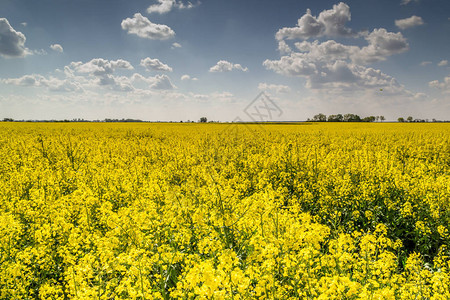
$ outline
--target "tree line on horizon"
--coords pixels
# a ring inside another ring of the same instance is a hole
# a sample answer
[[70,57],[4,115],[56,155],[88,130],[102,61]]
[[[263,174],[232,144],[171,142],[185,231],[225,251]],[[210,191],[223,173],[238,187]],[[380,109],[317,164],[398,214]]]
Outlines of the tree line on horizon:
[[322,113],[320,113],[316,115],[311,119],[307,118],[309,119],[306,121],[315,122],[367,122],[384,121],[386,117],[382,116],[370,116],[361,118],[359,115],[354,114],[350,114],[350,113],[342,115],[343,114],[336,114],[330,115],[328,116]]
[[[312,122],[371,122],[380,121],[382,122],[386,120],[384,116],[380,115],[381,116],[370,116],[361,118],[359,115],[349,113],[344,115],[340,114],[334,114],[328,116],[322,113],[318,113],[320,114],[314,115],[312,119],[308,118],[307,121]],[[411,116],[406,117],[408,118],[399,117],[396,121],[401,123],[406,122],[410,123],[415,122],[429,122],[429,119],[416,119]],[[445,121],[440,121],[434,118],[430,122],[447,122]]]

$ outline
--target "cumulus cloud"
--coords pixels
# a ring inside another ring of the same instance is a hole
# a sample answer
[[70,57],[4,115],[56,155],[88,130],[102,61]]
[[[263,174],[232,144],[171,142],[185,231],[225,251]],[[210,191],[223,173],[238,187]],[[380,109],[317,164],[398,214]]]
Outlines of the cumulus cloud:
[[53,44],[49,47],[53,50],[57,52],[63,53],[64,49],[63,51],[63,47],[59,44]]
[[44,87],[51,91],[58,92],[79,92],[83,90],[80,83],[76,82],[66,79],[61,79],[51,76],[47,78],[41,75],[35,74],[30,75],[25,75],[19,78],[15,78],[5,79],[1,80],[2,83],[13,85],[25,87]]
[[289,46],[284,40],[280,40],[278,43],[278,51],[282,54],[286,54],[292,52],[292,50]]
[[176,43],[173,43],[171,48],[173,49],[177,48],[181,48],[182,47],[181,44],[174,42]]
[[114,75],[114,72],[119,69],[128,70],[134,70],[133,66],[127,61],[122,59],[114,60],[108,60],[100,58],[97,58],[85,63],[79,62],[73,62],[65,68],[65,73],[73,77],[75,73],[84,74],[90,77],[89,85],[109,87],[110,89],[118,91],[131,91],[133,88],[125,76],[118,77]]
[[132,75],[131,80],[134,82],[138,82],[147,84],[149,88],[157,90],[171,90],[176,89],[176,86],[171,82],[170,78],[166,75],[157,75],[153,77],[145,77],[140,74],[136,73]]
[[296,27],[286,27],[279,30],[276,34],[277,40],[290,39],[308,39],[313,37],[330,36],[353,36],[356,34],[350,29],[344,25],[351,20],[351,15],[349,6],[341,1],[338,5],[333,5],[333,8],[329,10],[325,10],[320,13],[318,17],[313,16],[310,9],[299,19]]
[[413,15],[411,17],[403,19],[395,20],[395,25],[401,29],[403,30],[409,28],[419,26],[424,24],[423,20],[421,17]]
[[169,26],[165,25],[152,23],[149,19],[143,16],[139,13],[136,13],[132,18],[128,18],[122,21],[121,25],[122,29],[127,31],[130,34],[134,34],[140,37],[145,38],[156,40],[164,40],[172,38],[175,36],[175,33]]
[[383,73],[379,70],[362,66],[343,60],[326,61],[312,60],[297,53],[294,53],[289,56],[285,56],[277,61],[266,60],[263,66],[278,73],[289,76],[295,76],[307,78],[306,87],[313,89],[330,89],[353,90],[360,90],[368,88],[381,88],[392,91],[398,91],[402,90],[402,86],[392,77]]
[[26,38],[24,34],[15,30],[10,24],[6,18],[0,18],[0,55],[9,58],[23,57],[30,53],[28,49],[25,46]]
[[439,62],[438,65],[440,67],[447,66],[448,64],[448,60],[443,60]]
[[234,64],[225,60],[219,60],[216,65],[210,68],[209,72],[228,72],[234,70],[239,70],[245,72],[249,71],[247,67],[243,67],[239,64]]
[[266,91],[271,90],[276,92],[277,93],[289,93],[291,90],[289,86],[284,85],[280,85],[263,83],[259,83],[258,88],[260,90]]
[[134,69],[130,62],[122,59],[115,60],[108,60],[100,58],[96,58],[86,63],[78,62],[72,62],[69,67],[79,73],[86,73],[91,74],[95,76],[100,76],[112,74],[114,72],[118,69],[125,69],[130,70]]
[[44,88],[52,92],[74,92],[93,93],[97,95],[99,91],[103,91],[125,92],[135,94],[147,94],[163,92],[173,90],[177,88],[167,75],[157,75],[153,77],[146,77],[138,73],[124,76],[120,76],[115,73],[119,70],[132,70],[133,66],[127,61],[122,59],[114,60],[109,60],[97,58],[87,62],[73,62],[63,68],[65,70],[55,70],[54,75],[46,76],[37,74],[27,75],[17,78],[0,79],[0,83],[24,87],[31,87]]
[[171,72],[174,70],[166,64],[162,63],[159,59],[152,59],[148,57],[146,58],[141,60],[140,65],[145,67],[147,70],[148,71],[166,71]]
[[409,50],[409,46],[407,41],[400,32],[396,33],[390,32],[383,28],[378,29],[374,29],[372,33],[368,34],[365,38],[368,42],[368,46],[362,48],[357,55],[353,58],[354,60],[364,64],[376,62],[385,60],[389,56],[401,53]]
[[380,71],[366,66],[371,63],[386,60],[389,56],[407,51],[409,46],[402,34],[389,32],[385,29],[381,28],[362,35],[368,44],[362,47],[351,45],[347,45],[331,40],[323,42],[315,41],[311,42],[305,41],[295,43],[296,50],[289,53],[276,60],[265,60],[263,64],[267,69],[286,76],[302,77],[306,79],[306,87],[317,90],[354,91],[369,89],[383,89],[386,93],[405,93],[404,87],[397,82],[394,78]]
[[429,86],[433,88],[436,88],[444,91],[445,92],[450,93],[450,75],[449,77],[445,77],[443,81],[441,82],[440,82],[437,80],[436,80],[429,82]]
[[186,75],[182,75],[181,78],[182,81],[190,81],[188,80],[196,81],[199,79],[197,78],[189,76],[191,75],[184,74]]
[[170,0],[157,0],[158,3],[152,5],[147,8],[147,12],[150,13],[155,13],[164,14],[170,12],[173,8],[180,9],[189,9],[194,7],[200,3],[194,4],[188,1],[185,5],[182,1]]

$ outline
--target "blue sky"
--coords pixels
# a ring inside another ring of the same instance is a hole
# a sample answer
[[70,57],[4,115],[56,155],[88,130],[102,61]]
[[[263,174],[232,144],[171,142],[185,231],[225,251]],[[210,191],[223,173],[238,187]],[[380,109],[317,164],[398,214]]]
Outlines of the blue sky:
[[263,90],[283,112],[274,119],[285,120],[303,120],[316,114],[355,113],[362,115],[383,115],[389,120],[405,117],[450,119],[450,2],[446,0],[376,0],[334,1],[266,0],[230,1],[208,0],[199,1],[159,0],[1,0],[0,5],[0,118],[29,119],[71,119],[138,118],[146,120],[198,120],[202,115],[211,120],[230,121],[236,118],[246,119],[245,108]]

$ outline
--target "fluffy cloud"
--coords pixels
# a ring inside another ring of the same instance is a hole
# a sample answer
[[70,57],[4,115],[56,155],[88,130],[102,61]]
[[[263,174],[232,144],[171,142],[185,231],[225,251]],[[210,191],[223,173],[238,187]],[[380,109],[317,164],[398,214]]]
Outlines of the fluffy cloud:
[[196,81],[199,79],[197,78],[189,76],[191,75],[184,74],[186,75],[182,75],[181,78],[182,81],[190,81],[188,80]]
[[129,76],[118,76],[114,73],[119,69],[128,70],[132,70],[133,66],[128,61],[120,59],[116,60],[109,60],[98,58],[85,63],[81,62],[73,62],[69,65],[65,67],[63,71],[56,70],[57,77],[53,76],[46,77],[38,74],[26,75],[22,77],[18,78],[0,79],[1,83],[25,87],[41,87],[54,92],[89,92],[110,91],[139,93],[139,92],[157,90],[161,91],[177,89],[167,75],[159,75],[152,77],[146,77],[136,73]]
[[24,46],[26,39],[25,35],[21,32],[17,32],[10,24],[6,18],[0,18],[0,55],[6,57],[10,58],[19,57],[23,57],[30,53],[26,47]]
[[395,25],[401,29],[403,30],[409,28],[422,25],[424,24],[423,20],[421,17],[413,15],[414,16],[412,16],[408,18],[397,20],[395,20]]
[[443,60],[439,62],[438,65],[440,67],[447,66],[448,64],[448,60]]
[[171,82],[170,78],[166,75],[157,75],[153,77],[145,77],[140,74],[136,73],[131,76],[131,80],[132,82],[143,83],[147,84],[150,89],[161,90],[171,90],[176,89],[176,86]]
[[176,43],[173,43],[171,48],[173,49],[178,48],[182,48],[181,44],[174,42]]
[[266,68],[287,76],[295,76],[307,78],[306,87],[312,89],[341,90],[352,90],[377,89],[381,88],[389,92],[399,92],[404,88],[392,77],[383,73],[379,70],[358,65],[354,63],[337,59],[328,61],[320,60],[312,60],[309,56],[304,56],[298,53],[293,53],[289,56],[285,56],[277,61],[265,60],[264,65]]
[[1,80],[2,83],[13,85],[27,87],[44,87],[51,91],[56,92],[79,92],[83,90],[83,89],[80,83],[72,81],[68,79],[59,79],[51,76],[47,78],[41,75],[34,74],[32,75],[26,75],[19,78],[15,78],[5,79]]
[[400,32],[398,33],[387,32],[387,30],[383,28],[379,29],[375,29],[372,33],[368,34],[365,38],[368,42],[368,46],[362,48],[353,58],[353,60],[363,64],[371,63],[385,60],[389,56],[407,51],[410,48],[406,40]]
[[18,78],[3,79],[2,82],[6,84],[9,84],[19,86],[40,86],[42,81],[44,77],[40,75],[32,74],[34,75],[26,75],[22,77]]
[[[330,10],[324,10],[316,17],[312,15],[309,9],[298,21],[297,26],[292,28],[281,28],[275,36],[278,43],[278,49],[282,55],[280,59],[272,60],[267,59],[262,63],[266,68],[280,74],[287,76],[301,77],[306,79],[306,88],[327,93],[346,93],[383,91],[383,95],[402,95],[406,97],[414,97],[412,93],[408,91],[392,77],[379,70],[366,66],[372,63],[385,60],[390,56],[404,52],[409,49],[408,43],[401,33],[388,32],[385,28],[374,29],[370,32],[356,32],[345,26],[351,18],[349,5],[341,2]],[[364,38],[367,44],[366,46],[347,45],[331,40],[321,42],[317,40],[310,42],[305,40],[324,36]],[[304,41],[295,43],[296,50],[294,52],[285,41],[293,39],[299,39]],[[277,85],[260,84],[259,89],[278,89]],[[418,22],[414,17],[411,21]]]
[[280,40],[278,43],[278,51],[283,54],[286,54],[292,52],[292,50],[289,46],[284,40]]
[[156,59],[152,59],[148,57],[146,58],[141,60],[140,65],[145,67],[148,71],[165,71],[172,72],[173,70],[172,68],[165,64],[160,61],[161,60]]
[[122,59],[115,60],[115,61],[111,60],[107,60],[100,58],[96,58],[86,63],[78,62],[72,62],[69,67],[79,73],[85,73],[90,74],[95,76],[99,76],[110,75],[118,69],[123,69],[132,70],[133,66],[127,61]]
[[277,93],[288,93],[291,91],[290,87],[289,87],[285,85],[279,85],[263,83],[259,83],[258,88],[260,90],[266,91],[269,90],[275,91]]
[[64,51],[62,46],[59,44],[53,44],[49,47],[53,50],[58,52],[63,53],[63,51]]
[[450,93],[450,76],[444,78],[443,82],[440,82],[437,80],[429,82],[429,86],[435,88],[442,90],[445,92],[446,92]]
[[180,9],[189,9],[194,7],[197,6],[191,3],[192,2],[187,2],[187,4],[185,4],[181,1],[171,0],[157,0],[158,4],[154,4],[148,7],[147,12],[150,13],[155,13],[164,14],[170,12],[173,8]]
[[239,70],[245,72],[247,72],[249,68],[243,67],[239,64],[234,64],[230,62],[223,60],[219,60],[216,65],[210,68],[209,72],[228,72],[234,70]]
[[117,91],[132,91],[133,88],[127,77],[123,76],[119,77],[114,75],[114,72],[119,69],[128,70],[134,69],[132,65],[127,61],[122,59],[114,60],[108,60],[100,58],[96,58],[86,63],[78,62],[72,62],[66,69],[66,73],[74,75],[74,73],[85,74],[88,76],[88,83],[85,83],[88,87],[99,86],[108,88]]
[[401,33],[392,33],[388,32],[384,29],[376,29],[365,37],[368,42],[368,46],[362,47],[341,44],[333,40],[329,40],[322,43],[318,41],[311,42],[305,41],[295,43],[296,48],[301,52],[293,53],[290,58],[284,57],[285,62],[289,64],[293,56],[295,58],[297,67],[306,68],[311,71],[311,67],[308,62],[314,63],[320,61],[348,60],[358,64],[367,64],[384,60],[388,57],[395,54],[404,52],[408,49],[408,45]]
[[130,34],[134,34],[140,37],[145,38],[157,40],[164,40],[172,38],[175,36],[175,33],[169,26],[165,25],[152,23],[149,19],[143,16],[139,13],[136,13],[133,18],[128,18],[122,21],[121,25],[123,30],[125,30]]
[[296,27],[289,28],[287,27],[280,29],[276,34],[277,40],[290,39],[308,39],[313,37],[328,36],[353,36],[356,34],[350,29],[345,26],[346,23],[351,20],[350,7],[341,1],[339,4],[333,6],[333,8],[329,10],[325,10],[320,13],[318,17],[312,16],[310,8],[307,10],[306,14],[299,19]]
[[266,68],[287,76],[300,76],[305,77],[313,75],[318,73],[318,71],[315,63],[300,53],[293,53],[288,56],[284,56],[279,60],[266,60],[263,64]]

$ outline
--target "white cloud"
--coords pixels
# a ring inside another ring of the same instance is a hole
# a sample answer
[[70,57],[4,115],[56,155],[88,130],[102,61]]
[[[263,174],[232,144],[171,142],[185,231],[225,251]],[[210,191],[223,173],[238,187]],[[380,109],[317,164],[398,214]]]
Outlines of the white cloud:
[[176,42],[174,43],[173,43],[171,48],[173,49],[178,48],[182,48],[182,45]]
[[20,24],[24,27],[26,27],[28,25],[27,22],[23,22]]
[[78,62],[73,62],[65,68],[64,72],[68,78],[80,79],[80,77],[76,77],[74,73],[83,74],[87,74],[86,78],[81,77],[86,88],[105,87],[117,91],[129,91],[134,90],[127,78],[123,76],[119,77],[114,75],[114,72],[119,69],[128,70],[134,70],[133,66],[127,61],[122,59],[114,60],[108,60],[100,58],[96,58],[86,63]]
[[409,28],[422,25],[424,24],[423,20],[421,17],[413,15],[411,17],[403,19],[395,20],[395,25],[401,29],[403,30]]
[[3,83],[8,84],[20,86],[40,86],[41,82],[44,78],[43,76],[35,74],[31,75],[26,75],[19,78],[15,78],[3,79],[2,80]]
[[42,49],[38,50],[33,50],[29,52],[29,54],[38,55],[46,55],[48,54],[46,50]]
[[362,47],[351,45],[345,45],[332,40],[321,42],[317,41],[311,42],[306,41],[294,43],[298,51],[283,56],[278,60],[266,60],[263,64],[266,68],[280,74],[288,76],[301,77],[306,78],[306,87],[315,90],[342,92],[383,89],[385,94],[409,94],[394,78],[375,69],[364,66],[371,63],[384,60],[388,57],[408,50],[408,43],[401,33],[391,33],[382,28],[374,30],[370,33],[365,33],[364,37],[367,42],[367,46]]
[[86,63],[78,62],[72,62],[69,67],[79,73],[87,73],[96,76],[100,76],[107,75],[111,74],[118,69],[125,69],[130,70],[134,69],[132,65],[127,61],[122,59],[114,60],[116,61],[99,58],[96,58]]
[[351,20],[351,15],[349,6],[341,1],[338,5],[333,5],[333,8],[329,10],[325,10],[320,13],[318,17],[312,16],[310,8],[307,10],[306,14],[299,19],[296,27],[289,28],[287,27],[280,29],[276,34],[277,40],[290,39],[308,39],[313,37],[328,36],[353,36],[356,34],[350,29],[345,26],[346,23]]
[[53,44],[49,47],[53,50],[58,52],[63,53],[63,51],[64,51],[62,46],[59,44]]
[[448,64],[448,60],[443,60],[439,62],[438,65],[440,67],[447,66]]
[[31,54],[29,50],[25,47],[26,36],[22,33],[17,31],[10,25],[9,21],[5,18],[0,18],[0,55],[8,58],[23,57],[27,55],[27,54]]
[[158,59],[152,59],[148,57],[146,58],[141,60],[140,65],[145,67],[148,71],[165,71],[172,72],[173,70],[172,68],[167,65],[163,63]]
[[122,21],[121,25],[123,30],[125,30],[130,34],[134,34],[140,37],[145,38],[157,40],[164,40],[172,38],[175,36],[175,33],[169,26],[165,25],[152,23],[149,19],[143,16],[139,13],[136,13],[133,18],[128,18]]
[[278,93],[289,93],[291,90],[289,86],[284,85],[280,85],[263,83],[259,83],[258,88],[260,90],[266,91],[268,90],[272,90]]
[[437,80],[436,80],[429,82],[429,86],[435,88],[442,90],[447,93],[450,93],[450,75],[449,77],[445,77],[443,81],[441,82],[440,82]]
[[288,56],[283,56],[278,60],[266,60],[263,64],[266,68],[287,76],[311,76],[318,73],[318,71],[314,61],[309,60],[307,57],[300,53],[292,53]]
[[27,87],[44,87],[51,91],[58,92],[79,92],[83,90],[80,84],[67,79],[59,79],[51,76],[47,78],[41,75],[35,74],[31,75],[26,75],[19,78],[15,78],[5,79],[1,80],[2,83],[13,85]]
[[354,56],[353,59],[354,60],[364,64],[376,62],[385,60],[388,56],[401,53],[409,50],[409,46],[406,40],[400,32],[396,33],[388,32],[383,28],[378,29],[374,29],[372,33],[368,34],[365,38],[368,42],[368,46],[362,48],[357,55]]
[[419,64],[422,66],[426,66],[432,64],[432,62],[430,61],[424,61]]
[[288,56],[284,56],[279,60],[266,60],[263,64],[266,68],[274,71],[280,74],[288,76],[302,77],[306,79],[306,87],[312,89],[318,90],[318,89],[342,91],[344,90],[348,91],[352,90],[354,91],[368,89],[382,89],[388,92],[396,93],[402,91],[403,87],[392,77],[378,70],[359,65],[351,62],[336,58],[331,58],[327,60],[319,56],[315,57],[311,56],[307,53],[293,53]]
[[239,64],[234,64],[230,62],[223,60],[219,60],[216,65],[210,68],[209,72],[228,72],[234,70],[239,70],[245,72],[247,72],[249,68],[243,67]]
[[144,83],[147,84],[150,89],[161,90],[171,90],[176,89],[176,86],[171,82],[170,78],[166,75],[157,75],[153,77],[145,77],[140,74],[136,73],[131,76],[131,81],[136,82]]
[[190,81],[188,80],[196,81],[199,79],[197,78],[189,76],[191,75],[184,74],[186,75],[182,75],[181,78],[182,81]]
[[199,3],[195,5],[193,3],[189,2],[188,1],[185,5],[182,1],[170,0],[157,0],[158,4],[154,4],[148,7],[147,10],[148,13],[155,13],[164,14],[170,12],[173,8],[180,9],[189,9],[194,7],[199,4]]
[[292,50],[289,46],[284,40],[280,40],[278,43],[278,51],[282,54],[287,54],[292,52]]
[[170,78],[166,75],[156,75],[154,78],[154,83],[150,85],[150,88],[160,90],[171,90],[176,88],[176,86],[171,82]]

